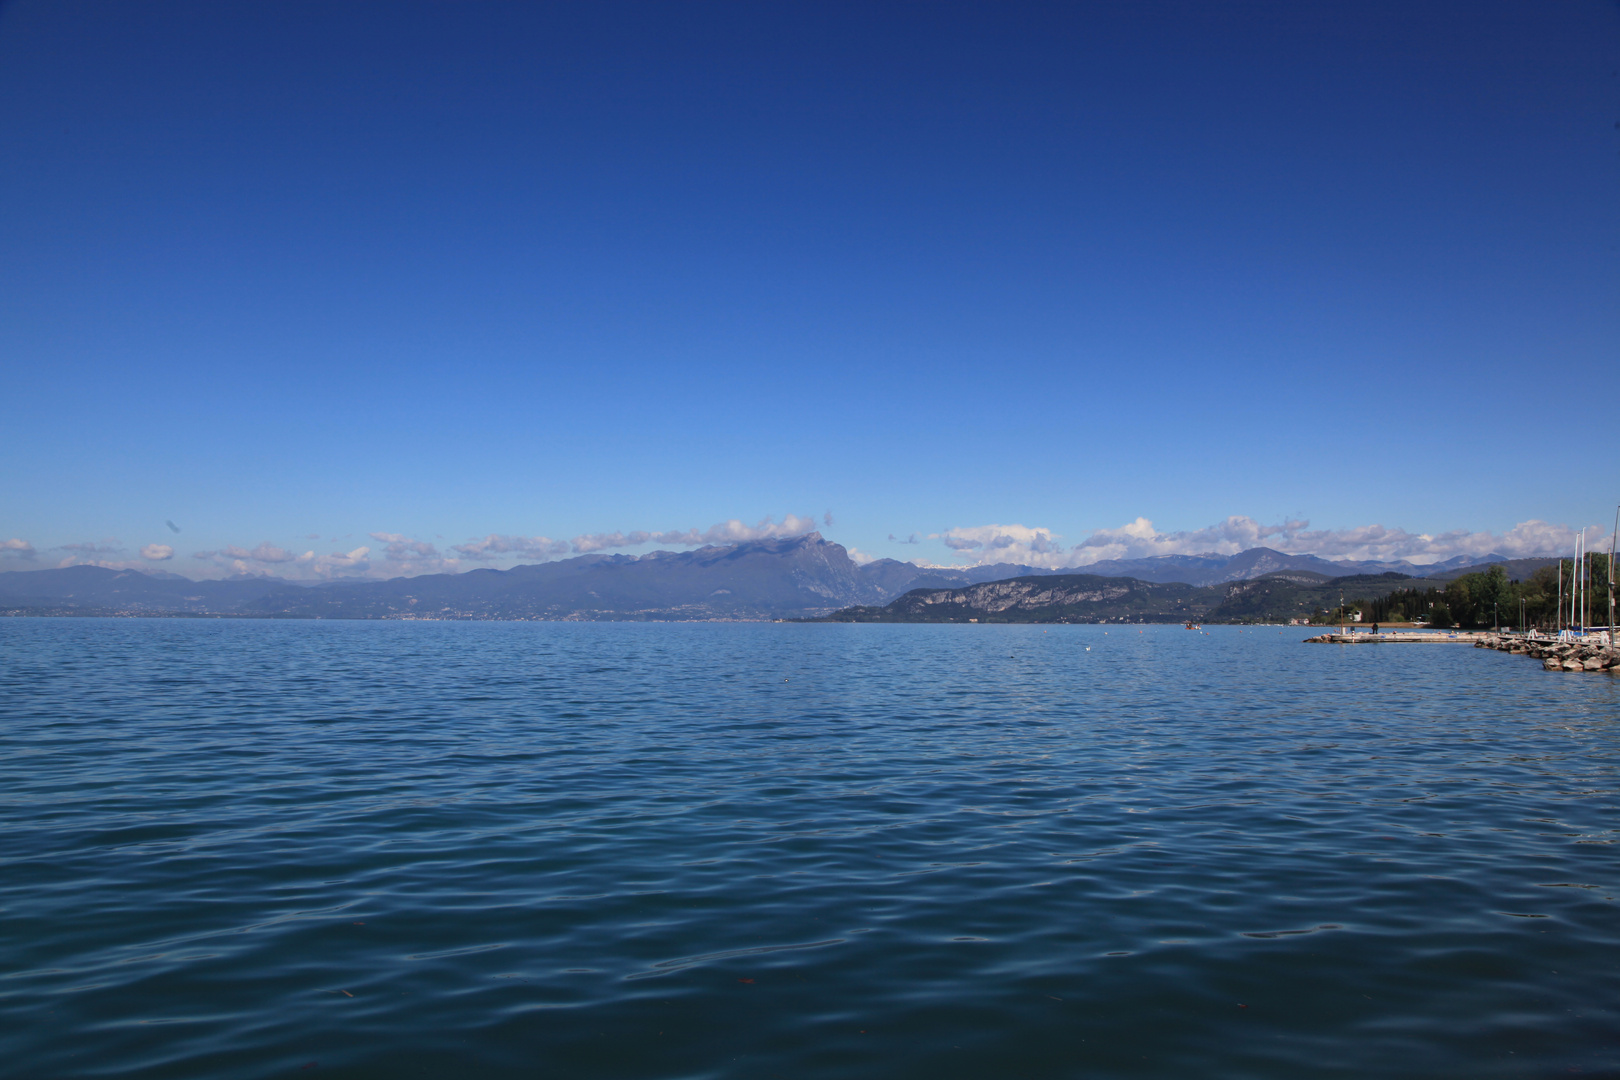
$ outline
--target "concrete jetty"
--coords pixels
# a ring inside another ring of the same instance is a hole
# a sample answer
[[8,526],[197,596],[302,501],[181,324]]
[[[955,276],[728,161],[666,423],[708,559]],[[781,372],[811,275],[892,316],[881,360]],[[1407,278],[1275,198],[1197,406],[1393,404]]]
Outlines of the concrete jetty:
[[1342,632],[1330,632],[1304,639],[1306,643],[1359,644],[1444,643],[1459,644],[1476,644],[1489,634],[1478,632],[1414,631],[1396,631],[1376,634],[1358,630]]

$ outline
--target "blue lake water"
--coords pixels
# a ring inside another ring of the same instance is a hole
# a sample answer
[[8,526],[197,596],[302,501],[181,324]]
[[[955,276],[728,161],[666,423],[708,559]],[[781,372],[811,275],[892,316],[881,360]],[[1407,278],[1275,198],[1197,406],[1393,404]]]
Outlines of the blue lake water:
[[0,1070],[16,1076],[251,1077],[1462,1077],[1620,1076],[1619,678],[1546,673],[1533,660],[1459,646],[1338,647],[1300,644],[1305,631],[1093,627],[412,623],[1,619],[0,655]]

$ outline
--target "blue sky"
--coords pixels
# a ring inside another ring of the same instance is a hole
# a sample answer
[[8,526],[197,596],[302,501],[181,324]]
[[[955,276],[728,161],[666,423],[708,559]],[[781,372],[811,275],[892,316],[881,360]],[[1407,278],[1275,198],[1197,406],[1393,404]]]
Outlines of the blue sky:
[[640,530],[712,537],[816,527],[867,555],[946,561],[1014,555],[1052,562],[1261,542],[1330,555],[1419,556],[1563,544],[1571,529],[1612,520],[1613,470],[1549,458],[1553,445],[1615,447],[1620,423],[1595,390],[1613,382],[1620,322],[1620,8],[1613,4],[436,4],[76,4],[20,1],[0,8],[0,466],[0,535],[10,569],[98,559],[184,572],[405,573],[582,549],[573,538]]

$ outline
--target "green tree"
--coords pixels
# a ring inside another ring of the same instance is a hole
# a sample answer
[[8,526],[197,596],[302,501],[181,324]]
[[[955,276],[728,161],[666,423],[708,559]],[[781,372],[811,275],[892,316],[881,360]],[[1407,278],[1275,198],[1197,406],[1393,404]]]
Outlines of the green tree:
[[1477,588],[1479,608],[1475,620],[1476,625],[1482,625],[1487,621],[1495,622],[1501,613],[1508,595],[1508,581],[1505,570],[1499,564],[1491,567],[1480,577]]
[[1444,600],[1448,610],[1448,616],[1456,622],[1471,624],[1476,621],[1475,616],[1478,602],[1474,587],[1481,575],[1465,575],[1450,582],[1444,590]]
[[1451,609],[1445,601],[1440,601],[1435,604],[1431,616],[1430,625],[1435,628],[1449,628],[1455,625]]

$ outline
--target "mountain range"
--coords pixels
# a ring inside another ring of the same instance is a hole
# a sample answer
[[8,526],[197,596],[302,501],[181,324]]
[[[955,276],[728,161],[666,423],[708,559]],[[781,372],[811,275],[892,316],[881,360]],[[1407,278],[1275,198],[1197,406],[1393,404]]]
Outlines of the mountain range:
[[1203,586],[1175,582],[1157,583],[1134,578],[1078,574],[1027,576],[954,588],[913,589],[884,606],[854,606],[833,613],[817,621],[852,622],[997,622],[1084,623],[1204,621],[1215,622],[1276,622],[1305,618],[1332,607],[1345,592],[1359,600],[1379,598],[1411,585],[1414,579],[1399,573],[1329,577],[1307,571],[1285,571],[1256,578]]
[[[1457,556],[1442,562],[1421,565],[1405,561],[1331,561],[1311,554],[1293,555],[1259,546],[1233,555],[1212,554],[1154,556],[1140,559],[1108,560],[1082,567],[1042,572],[1113,577],[1130,577],[1144,581],[1164,583],[1175,582],[1204,586],[1256,578],[1285,571],[1307,571],[1332,577],[1397,573],[1413,577],[1433,577],[1445,580],[1471,571],[1475,567],[1510,561],[1506,556],[1494,553],[1483,557]],[[1555,560],[1516,560],[1540,566]]]
[[[857,564],[843,546],[813,534],[637,556],[592,554],[552,562],[385,580],[339,580],[305,585],[263,575],[196,581],[171,573],[81,566],[0,574],[0,614],[170,614],[262,617],[633,620],[809,618],[856,605],[883,605],[915,589],[953,589],[1010,579],[1077,575],[1076,569],[1043,569],[1015,564],[995,564],[966,568],[921,566],[888,558]],[[1203,587],[1276,576],[1303,584],[1352,575],[1424,572],[1453,576],[1501,557],[1417,567],[1409,563],[1338,562],[1257,547],[1235,555],[1176,555],[1102,562],[1083,568],[1084,576]],[[1552,560],[1514,560],[1511,567],[1524,573]]]

